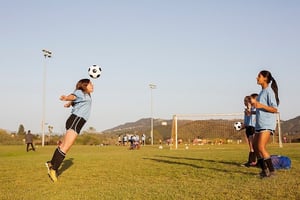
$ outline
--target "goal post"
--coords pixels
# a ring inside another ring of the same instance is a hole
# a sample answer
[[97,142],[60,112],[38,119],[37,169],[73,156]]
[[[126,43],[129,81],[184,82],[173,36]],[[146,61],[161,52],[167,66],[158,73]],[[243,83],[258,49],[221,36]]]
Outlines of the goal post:
[[[278,113],[280,112],[276,113],[276,120],[278,133],[278,137],[279,141],[278,140],[279,144],[279,147],[283,147],[282,143],[282,139],[281,126],[280,113]],[[276,135],[276,132],[275,133]]]
[[[220,113],[218,114],[177,114],[173,115],[171,135],[171,144],[170,149],[178,149],[180,143],[191,144],[195,145],[199,140],[201,145],[206,144],[212,144],[233,143],[233,141],[240,143],[245,136],[244,131],[238,131],[234,130],[233,126],[234,122],[240,121],[243,122],[244,118],[244,113]],[[280,113],[276,113],[276,121],[277,125],[275,133],[273,136],[273,144],[275,140],[275,135],[278,136],[278,140],[279,147],[282,147],[282,141],[280,121]]]
[[[177,122],[177,115],[173,115],[172,127],[171,142],[171,149],[175,149],[173,148],[177,149],[178,147],[178,140],[177,142],[178,137]],[[175,145],[175,147],[172,146]]]

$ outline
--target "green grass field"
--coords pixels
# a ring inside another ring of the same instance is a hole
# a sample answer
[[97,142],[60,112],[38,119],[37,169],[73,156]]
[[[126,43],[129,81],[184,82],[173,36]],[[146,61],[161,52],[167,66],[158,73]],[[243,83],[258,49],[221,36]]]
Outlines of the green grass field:
[[215,199],[300,199],[300,144],[286,144],[283,148],[273,145],[269,145],[269,151],[273,154],[278,154],[290,157],[292,161],[292,170],[278,170],[275,177],[262,179],[258,177],[259,169],[242,167],[239,165],[247,160],[248,150],[247,145],[192,146],[187,150],[170,150],[166,147],[162,150],[155,146],[149,146],[143,147],[139,150],[129,150],[125,147],[109,146],[73,146],[67,156],[60,170],[60,175],[57,183],[51,182],[47,175],[47,171],[44,163],[52,157],[55,146],[38,147],[36,152],[25,152],[25,146],[0,146],[0,199],[111,199]]

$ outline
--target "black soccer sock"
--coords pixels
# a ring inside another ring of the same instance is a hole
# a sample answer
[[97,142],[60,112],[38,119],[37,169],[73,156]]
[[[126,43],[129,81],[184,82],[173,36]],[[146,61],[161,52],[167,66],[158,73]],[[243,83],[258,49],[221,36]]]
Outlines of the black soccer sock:
[[259,158],[258,161],[259,166],[261,167],[262,171],[264,171],[268,168],[267,167],[265,163],[263,158]]
[[261,177],[266,177],[270,176],[270,173],[266,164],[265,160],[263,158],[259,158],[258,161],[259,166],[261,167],[262,171],[260,174]]
[[255,152],[251,152],[250,158],[250,162],[253,163],[257,162],[256,161],[256,156]]
[[66,154],[60,150],[59,146],[55,151],[54,153],[51,161],[52,169],[57,170],[58,170],[58,169],[63,161],[65,157]]
[[269,158],[268,158],[264,160],[266,164],[269,169],[270,172],[274,172],[275,170],[270,156]]
[[251,163],[251,153],[253,152],[249,152],[248,157],[248,163]]

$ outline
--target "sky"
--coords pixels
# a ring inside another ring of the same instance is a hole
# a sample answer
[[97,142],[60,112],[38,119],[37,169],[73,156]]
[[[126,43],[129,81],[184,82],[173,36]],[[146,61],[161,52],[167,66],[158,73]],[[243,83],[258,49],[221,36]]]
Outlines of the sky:
[[[45,116],[47,124],[53,126],[53,131],[60,134],[64,132],[65,122],[71,110],[63,107],[64,103],[59,100],[60,95],[72,93],[78,80],[88,77],[87,68],[94,64],[101,65],[102,73],[100,79],[93,79],[94,87],[92,111],[90,118],[83,129],[94,128],[99,132],[126,123],[149,117],[171,119],[174,114],[199,114],[244,112],[243,97],[262,89],[256,82],[256,77],[261,70],[269,70],[278,83],[280,103],[279,109],[282,121],[300,116],[299,99],[300,84],[297,82],[300,74],[300,0],[268,0],[262,1],[224,0],[126,0],[46,1],[32,0],[24,1],[12,0],[2,2],[0,9],[0,60],[1,98],[0,109],[1,113],[0,128],[16,132],[21,124],[35,133],[41,133],[43,102],[43,70],[46,69],[46,87]],[[53,58],[44,58],[42,48],[53,52]],[[155,84],[158,88],[152,90],[152,101],[153,111],[151,116],[151,90],[148,84]]]

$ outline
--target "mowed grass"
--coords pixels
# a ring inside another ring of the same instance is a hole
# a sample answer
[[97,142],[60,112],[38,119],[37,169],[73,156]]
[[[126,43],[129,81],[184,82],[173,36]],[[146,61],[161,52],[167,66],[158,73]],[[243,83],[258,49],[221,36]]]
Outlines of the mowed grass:
[[38,147],[36,152],[25,152],[25,146],[0,146],[0,199],[112,199],[215,199],[300,199],[300,144],[285,144],[283,148],[279,148],[278,145],[269,145],[269,151],[273,154],[278,154],[290,157],[292,161],[292,170],[278,170],[276,177],[262,179],[258,178],[259,168],[240,167],[241,163],[245,162],[248,155],[247,145],[192,146],[187,150],[169,150],[165,145],[163,150],[155,146],[149,146],[143,147],[139,150],[129,150],[125,147],[111,146],[73,146],[67,156],[60,170],[60,175],[57,183],[51,182],[47,175],[47,171],[44,163],[52,157],[55,146]]

